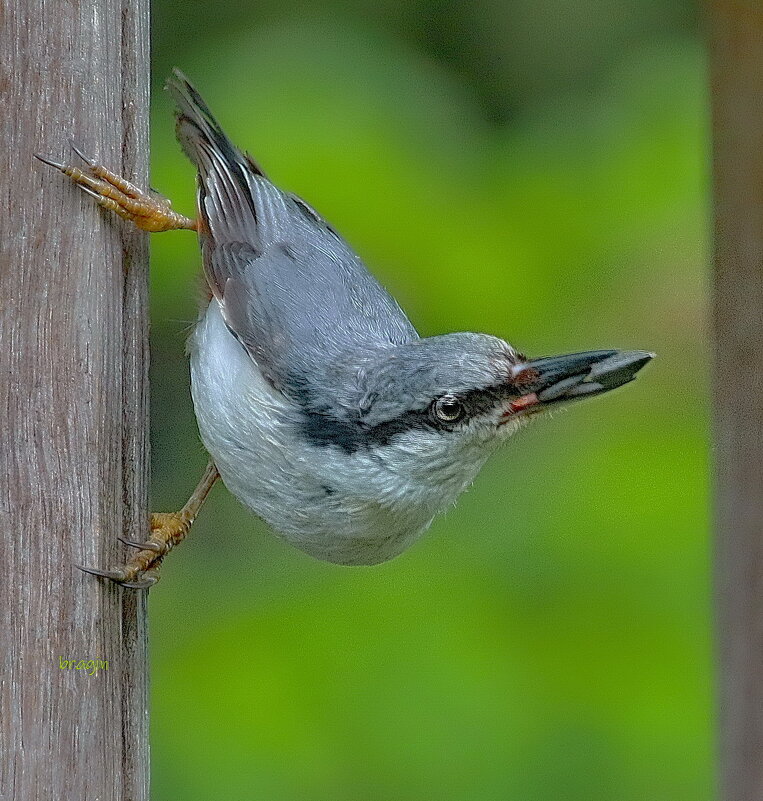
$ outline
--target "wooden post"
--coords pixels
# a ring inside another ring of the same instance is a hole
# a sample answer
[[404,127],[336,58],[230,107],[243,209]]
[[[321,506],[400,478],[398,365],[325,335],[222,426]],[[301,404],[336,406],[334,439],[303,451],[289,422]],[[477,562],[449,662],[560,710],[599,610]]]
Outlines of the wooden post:
[[[32,159],[35,152],[70,161],[69,140],[142,186],[148,185],[149,0],[90,0],[78,4],[53,0],[9,0],[0,15],[0,397],[0,797],[5,801],[38,801],[42,799],[148,801],[148,735],[145,595],[96,580],[74,569],[75,563],[109,567],[125,557],[117,535],[141,540],[147,526],[147,238],[105,214],[63,176]],[[108,669],[81,669],[79,660],[108,662]]]
[[715,0],[710,5],[715,221],[714,323],[715,357],[713,398],[715,405],[716,556],[717,619],[720,662],[721,785],[723,801],[760,801],[763,797],[763,4],[758,0]]

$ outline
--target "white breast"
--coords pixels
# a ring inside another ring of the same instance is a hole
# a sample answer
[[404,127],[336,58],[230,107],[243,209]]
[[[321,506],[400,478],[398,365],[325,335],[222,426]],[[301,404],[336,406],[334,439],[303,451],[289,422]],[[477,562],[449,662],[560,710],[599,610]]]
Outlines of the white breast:
[[190,341],[192,394],[201,437],[229,490],[285,539],[319,559],[344,564],[375,564],[398,555],[425,530],[438,512],[452,503],[476,475],[487,455],[482,448],[471,459],[453,459],[444,441],[439,448],[414,434],[399,436],[384,454],[361,449],[350,455],[336,447],[313,447],[299,436],[299,411],[263,379],[255,363],[226,328],[217,302],[212,300]]

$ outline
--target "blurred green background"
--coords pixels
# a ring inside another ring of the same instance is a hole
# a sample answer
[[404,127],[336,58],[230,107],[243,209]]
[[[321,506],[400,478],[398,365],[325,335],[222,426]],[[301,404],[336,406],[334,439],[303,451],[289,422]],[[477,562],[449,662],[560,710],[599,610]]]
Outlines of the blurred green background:
[[[349,569],[318,563],[280,542],[219,486],[151,598],[154,797],[158,800],[266,799],[270,801],[697,801],[712,798],[714,776],[707,494],[706,278],[708,253],[708,132],[705,64],[695,4],[678,0],[471,0],[361,0],[356,2],[156,0],[154,7],[153,185],[192,214],[195,175],[174,141],[172,111],[161,84],[174,64],[192,77],[235,141],[253,153],[276,182],[304,196],[344,233],[425,334],[464,329],[499,334],[532,356],[611,346],[657,350],[659,358],[634,386],[532,425],[490,462],[468,494],[412,550],[385,566]],[[205,464],[191,409],[184,341],[196,313],[199,257],[194,237],[180,233],[154,237],[152,332],[154,509],[174,509],[184,502]]]

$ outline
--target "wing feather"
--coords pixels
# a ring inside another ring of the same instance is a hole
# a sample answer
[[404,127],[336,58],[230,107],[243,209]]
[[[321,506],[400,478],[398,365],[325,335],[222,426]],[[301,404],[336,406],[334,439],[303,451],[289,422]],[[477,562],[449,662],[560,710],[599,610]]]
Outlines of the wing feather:
[[309,205],[273,185],[254,161],[231,143],[196,90],[178,70],[168,84],[178,104],[177,133],[184,151],[198,168],[199,233],[206,279],[230,329],[276,388],[298,392],[318,382],[328,365],[340,363],[354,353],[398,345],[418,338],[415,330],[399,306],[367,270],[357,255]]

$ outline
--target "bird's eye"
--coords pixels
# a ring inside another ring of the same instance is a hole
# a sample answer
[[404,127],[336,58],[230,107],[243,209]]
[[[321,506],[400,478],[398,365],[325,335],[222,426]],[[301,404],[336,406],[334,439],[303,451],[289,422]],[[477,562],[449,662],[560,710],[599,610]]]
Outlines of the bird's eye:
[[442,422],[452,423],[458,420],[463,414],[463,406],[460,400],[452,395],[445,395],[436,400],[433,405],[433,410],[437,419]]

